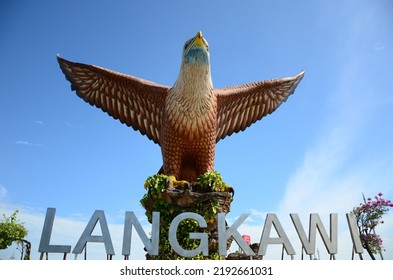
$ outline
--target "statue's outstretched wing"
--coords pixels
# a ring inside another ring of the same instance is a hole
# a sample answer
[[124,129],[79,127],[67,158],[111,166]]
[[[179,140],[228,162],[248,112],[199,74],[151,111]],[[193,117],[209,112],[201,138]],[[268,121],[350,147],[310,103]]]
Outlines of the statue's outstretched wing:
[[160,130],[164,107],[166,97],[170,88],[165,86],[159,85],[152,82],[109,70],[101,67],[79,63],[70,62],[58,56],[58,61],[62,70],[66,77],[71,83],[71,89],[76,91],[77,95],[90,104],[100,108],[114,118],[138,131],[156,143],[160,145]]
[[287,100],[288,96],[292,94],[303,77],[304,72],[302,72],[293,77],[269,80],[241,85],[215,89],[217,96],[217,133],[216,142],[234,133],[245,130],[250,125],[276,110],[283,102]]

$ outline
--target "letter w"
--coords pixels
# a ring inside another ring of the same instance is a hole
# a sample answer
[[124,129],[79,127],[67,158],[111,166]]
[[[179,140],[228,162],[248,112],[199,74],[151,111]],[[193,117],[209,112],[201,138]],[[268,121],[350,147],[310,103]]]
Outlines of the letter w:
[[330,214],[330,239],[326,231],[318,214],[310,214],[309,234],[309,238],[307,238],[305,231],[300,221],[298,214],[292,213],[290,216],[295,227],[298,235],[305,250],[308,255],[315,255],[316,239],[316,229],[318,228],[319,233],[329,254],[333,255],[337,253],[337,238],[338,240],[337,231],[337,213]]

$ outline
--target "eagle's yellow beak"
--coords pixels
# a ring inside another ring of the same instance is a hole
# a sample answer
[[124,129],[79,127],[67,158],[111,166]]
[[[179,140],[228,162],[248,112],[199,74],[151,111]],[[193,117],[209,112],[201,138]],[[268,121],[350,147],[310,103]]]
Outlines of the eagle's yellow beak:
[[195,37],[194,45],[195,44],[197,46],[201,46],[201,47],[205,45],[203,41],[203,39],[202,32],[200,31],[198,31]]

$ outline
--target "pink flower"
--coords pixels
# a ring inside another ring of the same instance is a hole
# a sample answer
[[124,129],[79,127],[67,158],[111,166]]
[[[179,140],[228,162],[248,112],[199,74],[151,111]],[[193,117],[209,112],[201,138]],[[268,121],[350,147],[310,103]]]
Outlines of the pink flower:
[[378,196],[382,196],[384,195],[380,192],[379,194],[378,192]]

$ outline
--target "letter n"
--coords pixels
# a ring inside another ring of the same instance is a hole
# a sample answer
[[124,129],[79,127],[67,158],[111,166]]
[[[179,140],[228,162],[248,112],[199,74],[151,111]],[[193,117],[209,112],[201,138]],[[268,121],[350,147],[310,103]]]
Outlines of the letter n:
[[160,216],[160,212],[153,212],[152,221],[152,236],[151,241],[147,236],[138,220],[133,212],[127,211],[126,210],[123,236],[123,240],[122,255],[126,256],[130,256],[131,246],[132,230],[132,226],[134,226],[145,247],[147,251],[150,255],[158,255],[159,247],[159,234]]

